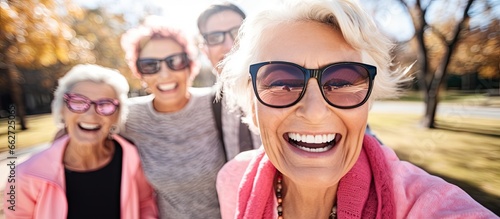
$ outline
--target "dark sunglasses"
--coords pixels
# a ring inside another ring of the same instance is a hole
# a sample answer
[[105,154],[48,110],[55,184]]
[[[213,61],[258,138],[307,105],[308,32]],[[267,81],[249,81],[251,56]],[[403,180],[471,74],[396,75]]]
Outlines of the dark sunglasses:
[[220,44],[224,42],[226,38],[225,39],[226,34],[230,34],[229,35],[232,39],[234,41],[238,33],[238,31],[240,27],[238,26],[236,27],[234,27],[226,31],[216,31],[204,34],[203,35],[204,38],[207,45],[211,46]]
[[81,114],[87,112],[90,108],[93,103],[95,106],[95,111],[100,115],[107,116],[111,115],[118,109],[119,105],[119,100],[115,99],[108,98],[104,98],[94,101],[91,100],[87,97],[83,95],[71,93],[66,93],[63,97],[67,107],[71,112],[77,113]]
[[316,78],[322,94],[326,102],[334,107],[344,109],[349,109],[358,107],[364,104],[368,99],[373,86],[373,81],[376,74],[376,67],[366,64],[354,62],[340,62],[330,64],[320,69],[307,69],[297,64],[283,61],[269,61],[250,65],[250,73],[255,94],[258,100],[263,104],[270,107],[279,108],[283,108],[291,106],[300,101],[307,89],[307,83],[310,78]]
[[160,71],[161,67],[161,62],[164,61],[169,69],[176,71],[182,70],[188,67],[190,63],[190,61],[187,55],[187,53],[178,53],[165,57],[167,58],[161,59],[146,58],[144,59],[138,59],[136,63],[138,70],[141,74],[154,74]]

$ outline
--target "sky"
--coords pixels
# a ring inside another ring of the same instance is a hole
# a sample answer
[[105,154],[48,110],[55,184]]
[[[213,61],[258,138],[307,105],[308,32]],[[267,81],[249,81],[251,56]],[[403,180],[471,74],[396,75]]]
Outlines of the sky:
[[[135,26],[138,19],[146,16],[145,11],[151,11],[184,28],[189,35],[199,34],[196,25],[196,20],[199,13],[209,5],[216,2],[220,2],[222,0],[143,0],[139,1],[135,0],[72,0],[81,6],[94,8],[98,5],[102,6],[112,13],[123,13],[130,22],[132,26]],[[378,7],[377,10],[382,10],[382,13],[377,13],[374,17],[378,24],[380,29],[393,39],[400,41],[405,41],[409,39],[413,36],[413,25],[411,19],[404,8],[399,4],[392,2],[386,3],[381,6],[380,1],[374,0],[358,0],[369,12],[374,7]],[[267,6],[271,2],[278,2],[281,0],[227,0],[239,6],[248,15],[253,14],[266,4]],[[483,22],[492,18],[492,16],[500,18],[500,1],[496,0],[483,0],[489,2],[494,8],[493,13],[483,16],[473,16],[471,23],[472,26],[477,26],[486,25],[490,22]],[[433,2],[429,12],[431,19],[439,19],[444,17],[443,8],[439,3],[450,3],[447,1],[437,1]],[[457,11],[455,16],[459,17],[461,16],[459,3],[445,6],[444,10],[452,10]],[[474,4],[479,11],[482,11],[481,4]],[[428,4],[428,0],[423,0],[422,5]],[[462,3],[465,1],[449,0],[452,2],[457,1]]]
[[[220,0],[144,0],[140,1],[134,0],[72,0],[81,6],[94,8],[98,5],[102,6],[112,13],[124,13],[126,18],[131,21],[131,25],[135,26],[138,19],[145,16],[145,11],[151,11],[181,26],[189,35],[198,34],[196,20],[199,13],[209,5],[216,2],[220,2]],[[382,9],[382,13],[376,13],[375,18],[380,28],[384,32],[391,38],[401,41],[405,41],[409,39],[413,36],[413,29],[412,22],[405,9],[399,4],[392,2],[378,7],[377,11]],[[270,2],[276,2],[281,0],[227,0],[239,6],[248,16],[259,10],[265,4],[270,4]],[[367,0],[359,0],[362,6],[366,6],[368,11],[379,3],[379,1]],[[442,7],[433,7],[430,12],[431,16],[439,18],[443,14]],[[483,18],[471,21],[471,24],[481,25],[481,23],[487,24],[488,22],[481,22]],[[496,4],[495,14],[500,18],[500,4]],[[448,8],[445,9],[460,11],[460,8]],[[494,3],[496,0],[486,0]]]
[[[186,30],[188,34],[197,34],[198,32],[196,24],[196,20],[199,14],[207,7],[211,4],[220,1],[214,0],[146,0],[142,1],[130,0],[72,0],[76,3],[85,7],[94,8],[99,5],[103,6],[110,5],[114,7],[106,7],[106,9],[113,13],[124,13],[126,17],[131,21],[136,21],[140,17],[144,17],[145,6],[153,10],[158,10],[157,14],[181,26]],[[229,0],[233,3],[240,7],[248,15],[256,11],[257,7],[270,0]]]

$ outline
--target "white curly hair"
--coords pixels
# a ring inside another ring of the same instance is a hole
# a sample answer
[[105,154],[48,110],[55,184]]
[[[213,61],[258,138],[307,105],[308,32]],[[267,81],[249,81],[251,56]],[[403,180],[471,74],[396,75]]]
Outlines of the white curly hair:
[[58,81],[58,86],[54,93],[54,99],[51,107],[53,119],[59,128],[65,127],[64,126],[62,115],[62,108],[64,105],[64,101],[63,97],[65,93],[69,92],[77,83],[85,81],[90,81],[98,83],[104,83],[110,85],[115,90],[120,102],[118,126],[119,127],[123,126],[127,118],[128,110],[126,102],[128,97],[129,85],[124,76],[117,70],[91,64],[80,64],[75,66],[62,77]]
[[391,41],[378,30],[371,16],[366,13],[356,2],[349,0],[284,0],[277,4],[273,5],[269,9],[263,10],[253,15],[248,16],[241,27],[235,45],[230,53],[221,64],[223,70],[218,79],[217,85],[224,94],[224,100],[232,110],[241,109],[245,115],[243,121],[248,123],[253,132],[259,132],[252,120],[253,114],[252,108],[255,98],[249,74],[249,65],[257,62],[256,58],[266,50],[260,45],[267,35],[272,33],[275,27],[299,21],[312,21],[326,24],[336,30],[340,30],[348,44],[361,53],[363,62],[377,67],[377,74],[369,101],[369,105],[375,99],[398,97],[402,90],[400,85],[411,80],[407,75],[407,69],[391,70],[392,62],[391,51],[394,45]]

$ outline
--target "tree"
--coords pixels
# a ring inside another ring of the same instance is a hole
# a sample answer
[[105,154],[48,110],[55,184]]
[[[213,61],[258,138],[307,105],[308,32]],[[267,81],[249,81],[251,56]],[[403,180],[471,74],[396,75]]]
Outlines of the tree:
[[21,84],[23,79],[19,71],[19,67],[28,68],[35,68],[46,67],[58,63],[67,63],[72,60],[68,56],[69,51],[73,46],[67,42],[73,37],[71,29],[63,21],[63,17],[68,15],[75,16],[79,16],[80,9],[68,2],[62,2],[51,0],[42,0],[38,1],[28,0],[24,1],[4,0],[0,2],[0,72],[6,75],[8,88],[11,92],[12,100],[16,106],[16,110],[20,121],[21,130],[27,129],[25,118],[25,107],[23,99],[23,92]]
[[472,72],[476,72],[483,78],[491,79],[496,78],[500,78],[500,35],[500,20],[494,20],[483,27],[472,29],[467,32],[457,47],[449,68],[450,71],[458,74],[464,74]]
[[[406,42],[399,43],[412,43],[416,50],[417,60],[416,64],[417,69],[417,85],[423,94],[426,107],[425,114],[422,122],[423,126],[430,128],[435,128],[435,119],[437,106],[439,102],[439,92],[449,72],[463,73],[480,72],[485,75],[487,74],[495,75],[495,70],[498,70],[498,64],[494,64],[498,62],[498,56],[494,57],[498,52],[498,36],[487,39],[477,30],[479,27],[474,28],[471,24],[471,19],[476,18],[470,16],[482,17],[481,21],[493,24],[498,24],[498,18],[491,16],[494,7],[499,7],[500,5],[494,3],[487,0],[397,0],[391,3],[398,3],[407,11],[411,18],[414,34],[412,39]],[[490,45],[475,45],[478,47],[488,48],[486,54],[476,55],[478,61],[488,59],[488,63],[477,61],[474,63],[468,58],[460,60],[464,55],[456,51],[470,50],[468,46],[472,46],[471,40],[483,39]],[[387,2],[378,5],[376,11],[382,11],[383,7],[391,5]],[[463,72],[466,64],[468,67],[469,72]],[[462,48],[458,47],[462,44]]]
[[[410,12],[415,29],[415,34],[418,44],[420,70],[418,75],[420,88],[424,93],[424,100],[426,104],[426,108],[423,123],[424,126],[430,128],[435,128],[435,119],[436,111],[439,100],[439,92],[445,78],[450,61],[452,55],[460,38],[460,33],[467,28],[467,25],[470,18],[469,15],[469,11],[474,0],[467,0],[466,4],[463,10],[462,17],[458,21],[456,27],[452,31],[447,34],[434,27],[425,20],[426,14],[428,6],[423,7],[420,0],[416,0],[413,6],[407,4],[404,0],[400,0],[401,3],[407,7]],[[440,38],[445,46],[444,53],[441,58],[439,64],[433,72],[430,67],[429,62],[428,45],[426,44],[425,37],[426,31],[430,31]]]
[[107,67],[119,70],[128,80],[132,87],[140,87],[138,80],[132,80],[133,77],[124,58],[124,52],[121,47],[120,42],[121,36],[125,31],[128,25],[122,14],[116,14],[107,12],[104,8],[99,7],[95,9],[86,9],[82,18],[78,19],[72,19],[70,23],[75,32],[75,37],[73,43],[82,45],[87,47],[91,52],[90,62]]

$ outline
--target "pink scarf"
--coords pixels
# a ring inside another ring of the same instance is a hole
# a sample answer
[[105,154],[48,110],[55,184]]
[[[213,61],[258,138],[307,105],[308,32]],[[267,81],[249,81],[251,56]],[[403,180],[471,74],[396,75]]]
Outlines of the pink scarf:
[[[388,168],[383,153],[377,140],[369,135],[365,135],[362,149],[358,160],[351,170],[340,180],[337,195],[337,217],[342,219],[347,218],[395,218],[395,206],[392,185],[392,177],[387,173]],[[273,182],[276,170],[261,148],[258,154],[250,163],[240,185],[238,201],[237,219],[252,219],[257,218],[268,219],[272,219],[275,211],[274,206],[274,188]]]

